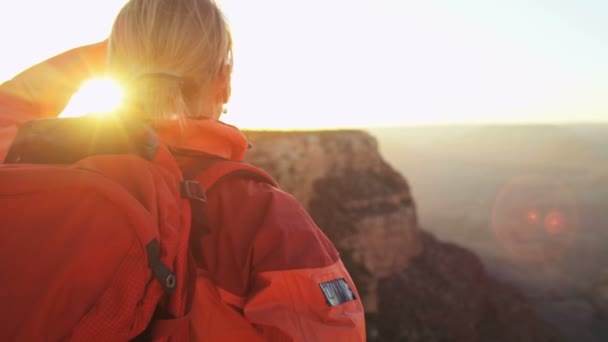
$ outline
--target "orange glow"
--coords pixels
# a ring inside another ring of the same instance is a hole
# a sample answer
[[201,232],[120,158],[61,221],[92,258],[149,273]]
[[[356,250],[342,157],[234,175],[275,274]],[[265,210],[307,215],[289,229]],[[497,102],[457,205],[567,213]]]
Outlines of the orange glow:
[[564,217],[560,212],[556,211],[551,211],[545,218],[544,223],[544,227],[547,232],[552,235],[555,235],[563,233],[566,227]]
[[530,211],[528,214],[527,218],[529,223],[533,223],[537,222],[538,216],[537,212],[535,211]]

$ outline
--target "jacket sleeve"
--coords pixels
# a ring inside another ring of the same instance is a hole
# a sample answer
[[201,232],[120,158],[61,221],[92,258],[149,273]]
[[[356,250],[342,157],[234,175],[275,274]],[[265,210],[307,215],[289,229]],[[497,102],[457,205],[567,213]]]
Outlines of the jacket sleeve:
[[[354,283],[341,261],[335,247],[313,221],[302,206],[289,194],[264,184],[242,181],[241,188],[247,188],[243,197],[241,191],[232,191],[233,195],[240,192],[237,208],[221,204],[225,211],[224,223],[235,220],[227,239],[233,244],[225,249],[236,251],[230,255],[241,259],[237,264],[244,268],[241,272],[247,276],[247,290],[243,292],[242,303],[235,297],[234,305],[240,307],[245,318],[263,334],[265,341],[365,341],[365,331],[364,310]],[[237,222],[239,218],[255,223],[252,231],[247,231],[245,221]]]
[[106,42],[96,43],[70,50],[29,68],[10,80],[0,84],[0,160],[3,160],[9,146],[16,133],[19,126],[26,121],[39,118],[52,117],[59,115],[83,81],[89,78],[102,75],[105,70]]

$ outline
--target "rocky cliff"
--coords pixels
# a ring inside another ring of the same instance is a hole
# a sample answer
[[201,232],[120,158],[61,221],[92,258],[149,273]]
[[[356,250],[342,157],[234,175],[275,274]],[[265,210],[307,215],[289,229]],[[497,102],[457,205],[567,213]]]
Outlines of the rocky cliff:
[[283,189],[293,194],[308,210],[315,221],[333,241],[352,275],[362,297],[368,319],[368,336],[370,341],[551,341],[556,339],[546,325],[539,320],[523,296],[517,290],[496,282],[486,274],[478,258],[470,252],[457,246],[440,242],[418,227],[415,203],[406,180],[383,160],[378,151],[377,141],[370,135],[361,131],[322,131],[318,132],[245,132],[254,146],[248,153],[247,161],[259,166],[275,177]]

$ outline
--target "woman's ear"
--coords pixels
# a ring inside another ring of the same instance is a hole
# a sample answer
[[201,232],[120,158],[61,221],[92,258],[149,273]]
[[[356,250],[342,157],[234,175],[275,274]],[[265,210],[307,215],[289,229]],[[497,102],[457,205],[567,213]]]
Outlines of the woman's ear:
[[199,115],[218,120],[223,113],[224,104],[228,102],[231,94],[231,66],[225,64],[218,72],[215,78],[206,86],[208,87],[199,90],[199,96],[196,97],[197,109],[195,112]]
[[215,92],[217,95],[217,100],[223,104],[227,103],[229,101],[231,94],[231,81],[232,65],[224,64],[221,68],[216,79],[215,86],[216,87]]

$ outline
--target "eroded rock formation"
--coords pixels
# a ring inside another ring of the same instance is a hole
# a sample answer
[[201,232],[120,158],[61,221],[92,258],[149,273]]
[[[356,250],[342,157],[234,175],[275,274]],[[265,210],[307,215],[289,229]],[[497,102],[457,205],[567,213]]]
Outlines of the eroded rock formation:
[[316,222],[337,246],[347,267],[356,270],[353,275],[363,298],[367,312],[377,312],[377,292],[378,280],[405,269],[409,261],[421,251],[414,206],[408,186],[404,178],[393,170],[380,156],[375,139],[365,133],[356,131],[343,131],[336,134],[331,132],[307,133],[251,132],[247,135],[255,146],[248,152],[248,160],[272,174],[283,188],[295,196],[309,211]]

